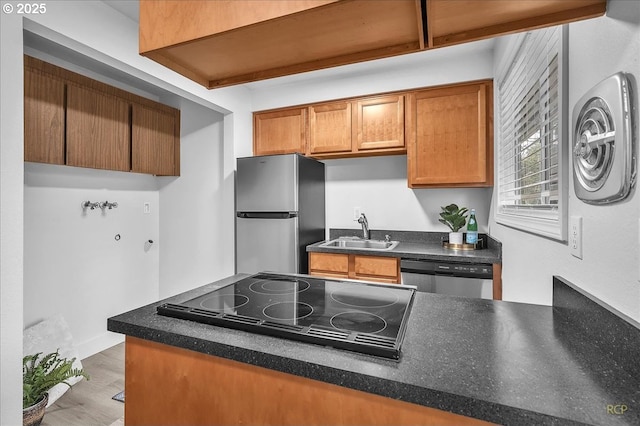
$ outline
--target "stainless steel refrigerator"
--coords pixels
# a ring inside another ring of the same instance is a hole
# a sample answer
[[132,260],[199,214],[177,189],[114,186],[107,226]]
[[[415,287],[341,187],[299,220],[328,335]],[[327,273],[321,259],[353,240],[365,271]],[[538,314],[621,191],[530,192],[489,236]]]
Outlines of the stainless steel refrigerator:
[[236,190],[236,272],[248,273],[265,271],[308,274],[308,258],[305,246],[325,239],[325,168],[322,162],[296,154],[247,157],[237,159]]

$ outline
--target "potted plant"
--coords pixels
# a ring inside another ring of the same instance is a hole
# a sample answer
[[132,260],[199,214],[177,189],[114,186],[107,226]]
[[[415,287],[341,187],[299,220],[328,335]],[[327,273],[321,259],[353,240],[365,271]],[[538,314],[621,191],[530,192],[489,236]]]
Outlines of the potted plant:
[[60,383],[70,386],[65,380],[78,376],[82,376],[88,380],[89,376],[85,373],[83,369],[75,369],[71,367],[75,359],[60,358],[58,351],[46,355],[39,360],[42,353],[38,353],[34,355],[28,355],[23,358],[23,426],[39,425],[43,418],[48,400],[48,391],[54,386]]
[[463,233],[458,231],[466,225],[466,217],[468,210],[465,206],[460,208],[455,204],[451,204],[445,207],[441,207],[440,217],[439,221],[442,223],[447,225],[451,230],[449,234],[449,244],[462,244],[463,240]]

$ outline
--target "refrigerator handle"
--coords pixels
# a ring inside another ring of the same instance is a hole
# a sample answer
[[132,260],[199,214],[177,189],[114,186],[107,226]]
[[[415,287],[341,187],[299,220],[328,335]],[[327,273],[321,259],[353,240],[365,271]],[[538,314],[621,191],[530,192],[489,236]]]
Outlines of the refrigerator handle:
[[294,218],[298,216],[298,212],[237,212],[237,218],[254,219],[285,219]]

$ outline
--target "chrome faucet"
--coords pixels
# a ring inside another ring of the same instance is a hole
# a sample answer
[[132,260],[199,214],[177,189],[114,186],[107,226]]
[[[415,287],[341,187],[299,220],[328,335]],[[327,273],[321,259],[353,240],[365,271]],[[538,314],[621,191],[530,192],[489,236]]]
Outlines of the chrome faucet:
[[363,233],[363,238],[368,240],[370,237],[368,222],[366,217],[364,213],[361,213],[361,214],[357,221],[361,224]]

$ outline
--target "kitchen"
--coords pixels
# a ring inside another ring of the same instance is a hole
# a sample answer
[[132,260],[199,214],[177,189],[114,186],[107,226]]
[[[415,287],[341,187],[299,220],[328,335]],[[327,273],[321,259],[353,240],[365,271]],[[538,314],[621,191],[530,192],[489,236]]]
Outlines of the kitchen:
[[[131,176],[120,178],[106,172],[29,167],[21,161],[22,112],[5,106],[21,103],[21,86],[14,81],[22,72],[22,21],[2,16],[2,257],[2,378],[17,378],[17,373],[6,366],[20,357],[22,325],[14,318],[24,318],[24,326],[59,310],[78,312],[70,321],[87,356],[112,342],[104,330],[104,318],[233,274],[233,257],[229,242],[233,241],[233,174],[236,157],[251,155],[251,111],[335,98],[492,77],[503,51],[485,42],[429,52],[429,59],[408,67],[394,65],[395,59],[352,66],[356,74],[318,74],[311,83],[302,77],[265,82],[254,89],[235,87],[208,91],[137,55],[137,23],[99,2],[62,2],[44,15],[24,20],[26,30],[173,92],[188,100],[180,105],[187,130],[183,136],[182,176],[178,179]],[[583,260],[571,257],[567,245],[499,225],[492,218],[491,189],[409,190],[406,186],[406,156],[332,160],[327,167],[327,228],[356,228],[352,210],[357,206],[367,213],[372,229],[443,230],[436,218],[439,207],[453,200],[477,209],[481,231],[488,231],[503,244],[504,300],[550,305],[551,301],[551,275],[561,275],[635,320],[640,318],[640,291],[638,287],[638,198],[635,193],[622,203],[606,206],[589,206],[578,200],[572,190],[568,191],[570,215],[583,215]],[[569,25],[570,107],[589,88],[613,72],[638,70],[638,10],[634,2],[610,1],[608,16]],[[75,243],[69,256],[50,257],[62,243],[84,231],[72,215],[85,197],[118,200],[122,206],[102,216],[87,212],[86,222],[97,237]],[[76,283],[62,272],[40,276],[31,262],[63,263],[69,271],[81,267],[70,259],[94,249],[99,268],[88,266]],[[23,273],[25,298],[36,290],[80,291],[80,301],[97,292],[100,303],[70,303],[67,297],[43,307],[23,302]],[[133,241],[127,249],[139,256],[139,245],[150,238],[158,242],[141,261],[123,271],[122,250],[112,244],[114,233],[123,234],[122,244]],[[124,203],[151,203],[151,220],[138,234],[133,216],[114,223],[108,216],[125,215]],[[9,380],[2,380],[3,407],[10,393]],[[602,60],[594,64],[585,52],[596,49]],[[98,310],[102,318],[87,320],[88,312]],[[39,259],[27,255],[35,249],[42,250]],[[47,224],[44,218],[62,226],[38,228]],[[197,184],[204,181],[216,182],[216,188]],[[532,269],[532,258],[539,263]]]

